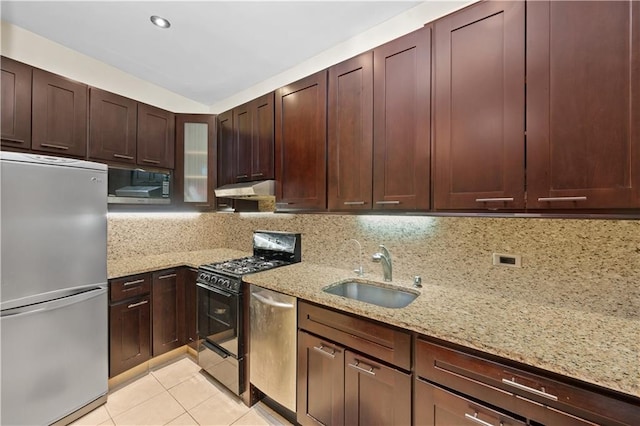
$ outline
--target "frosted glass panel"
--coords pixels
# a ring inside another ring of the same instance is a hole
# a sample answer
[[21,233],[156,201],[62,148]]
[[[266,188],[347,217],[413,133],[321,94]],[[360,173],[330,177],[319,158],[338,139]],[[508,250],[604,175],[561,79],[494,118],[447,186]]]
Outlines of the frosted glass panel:
[[208,172],[207,168],[208,150],[208,124],[204,123],[184,123],[184,192],[183,196],[185,202],[207,202],[207,180]]

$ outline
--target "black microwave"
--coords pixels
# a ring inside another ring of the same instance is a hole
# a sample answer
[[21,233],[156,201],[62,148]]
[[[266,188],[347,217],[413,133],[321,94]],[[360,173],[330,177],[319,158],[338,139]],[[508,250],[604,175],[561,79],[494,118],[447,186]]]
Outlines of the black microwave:
[[170,171],[160,171],[148,170],[137,168],[130,168],[108,167],[108,203],[117,204],[171,204],[172,174]]

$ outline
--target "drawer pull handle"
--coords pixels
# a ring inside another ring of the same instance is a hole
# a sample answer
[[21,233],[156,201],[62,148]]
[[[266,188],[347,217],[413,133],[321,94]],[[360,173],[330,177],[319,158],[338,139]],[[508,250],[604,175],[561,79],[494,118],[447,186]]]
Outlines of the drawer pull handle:
[[134,157],[126,155],[118,154],[113,154],[113,157],[121,159],[133,160],[134,158]]
[[543,390],[540,390],[526,386],[516,382],[514,377],[511,380],[502,378],[502,383],[503,383],[521,390],[526,391],[531,393],[554,401],[558,401],[558,397],[554,395],[548,393]]
[[588,197],[584,196],[567,196],[565,197],[542,197],[538,198],[539,203],[540,202],[552,202],[571,201],[586,201]]
[[0,139],[4,142],[15,143],[20,144],[25,143],[25,141],[20,139],[16,139],[12,138],[3,137]]
[[242,175],[238,175],[237,174],[236,179],[248,178],[248,175],[244,174]]
[[145,280],[144,279],[141,279],[132,281],[128,282],[125,282],[123,285],[124,287],[143,283],[144,283]]
[[128,305],[128,309],[129,309],[143,305],[147,304],[150,301],[146,300],[143,300],[143,301],[136,303]]
[[347,201],[342,204],[346,205],[363,205],[366,203],[363,201]]
[[161,280],[163,279],[167,279],[176,277],[176,274],[174,273],[173,274],[169,274],[160,276],[157,278]]
[[374,370],[374,366],[367,366],[367,365],[363,363],[361,364],[365,366],[370,368],[368,369],[361,367],[360,368],[361,361],[356,359],[354,364],[348,364],[348,366],[361,372],[363,372],[374,376],[377,374],[372,370]]
[[288,202],[276,202],[276,205],[290,205],[294,203]]
[[57,149],[62,150],[69,150],[69,147],[67,146],[57,145],[55,144],[41,143],[41,146],[44,147]]
[[[477,417],[478,413],[477,412],[473,415],[471,415],[467,413],[465,413],[465,418],[480,425],[485,426],[495,426],[492,424],[482,420]],[[504,425],[502,424],[504,423],[500,422],[500,426]]]
[[160,161],[146,159],[142,159],[142,162],[153,164],[160,164]]
[[498,197],[494,198],[478,198],[474,200],[477,202],[513,202],[515,198],[511,197],[507,197],[499,198],[501,197]]
[[254,173],[250,175],[253,177],[262,177],[263,175],[263,173]]
[[376,201],[376,204],[379,205],[399,205],[400,203],[400,201]]
[[335,353],[336,353],[335,349],[331,348],[331,352],[328,352],[324,350],[325,346],[322,344],[321,343],[319,347],[315,347],[314,345],[313,349],[322,354],[331,358],[335,358]]

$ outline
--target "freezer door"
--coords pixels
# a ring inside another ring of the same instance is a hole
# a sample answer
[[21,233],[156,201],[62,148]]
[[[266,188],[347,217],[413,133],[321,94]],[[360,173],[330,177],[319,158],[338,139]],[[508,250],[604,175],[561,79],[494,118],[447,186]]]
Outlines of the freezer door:
[[[106,166],[72,159],[56,159],[51,157],[20,154],[19,161],[10,160],[4,152],[0,167],[1,221],[1,300],[0,310],[44,301],[63,296],[65,289],[106,284],[107,186]],[[27,162],[33,159],[39,162]],[[88,168],[93,165],[100,167]]]
[[0,425],[48,425],[107,393],[108,363],[108,343],[107,334],[108,320],[107,287],[96,289],[53,301],[27,307],[4,311],[0,317],[1,363]]

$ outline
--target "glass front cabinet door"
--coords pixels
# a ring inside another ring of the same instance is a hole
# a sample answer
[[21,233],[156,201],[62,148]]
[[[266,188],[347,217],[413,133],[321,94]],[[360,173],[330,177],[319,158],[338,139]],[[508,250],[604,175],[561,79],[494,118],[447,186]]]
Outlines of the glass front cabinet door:
[[176,119],[177,145],[176,172],[176,193],[181,200],[181,204],[186,207],[190,207],[202,210],[213,209],[215,205],[215,197],[213,191],[215,184],[215,166],[216,162],[215,153],[215,115],[193,115],[177,114]]

